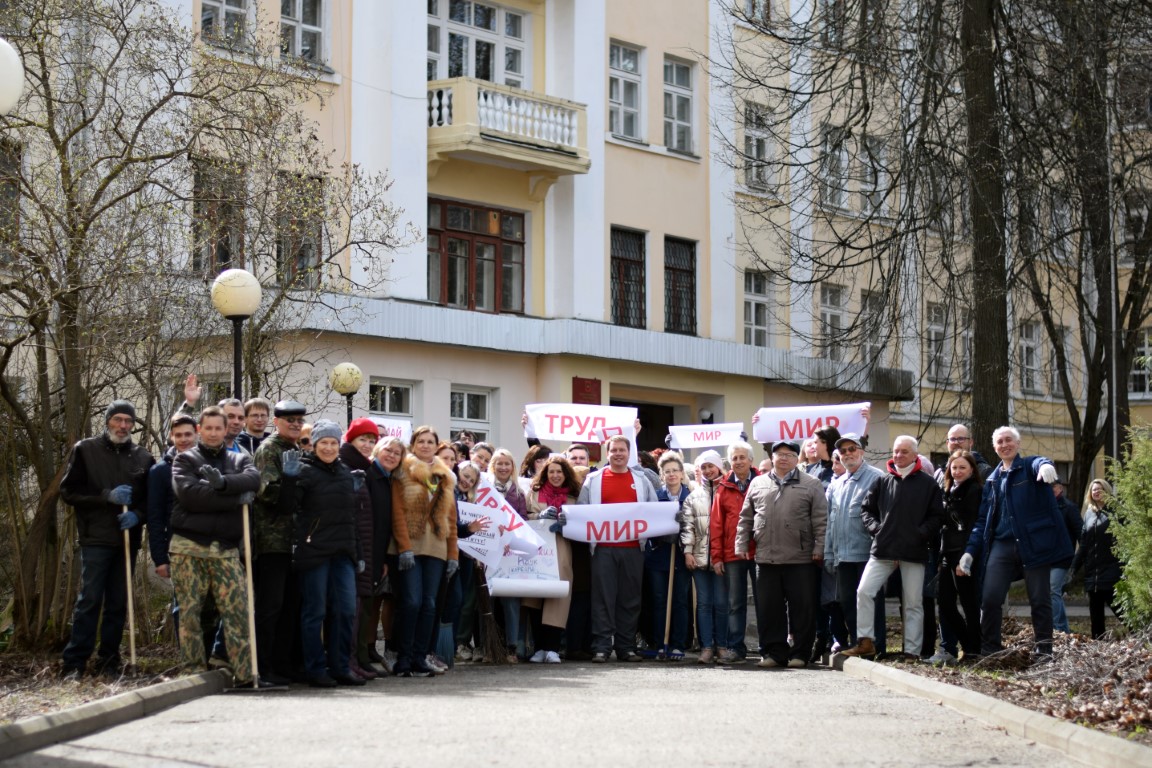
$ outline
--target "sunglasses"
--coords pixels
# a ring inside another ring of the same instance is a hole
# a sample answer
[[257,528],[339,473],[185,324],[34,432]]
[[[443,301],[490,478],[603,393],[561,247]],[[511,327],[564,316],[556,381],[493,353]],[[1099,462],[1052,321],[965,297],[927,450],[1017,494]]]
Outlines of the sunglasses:
[[302,425],[305,421],[304,417],[300,416],[285,416],[280,418],[288,424],[298,425]]
[[308,438],[302,438],[297,442],[301,445],[310,445],[312,441]]

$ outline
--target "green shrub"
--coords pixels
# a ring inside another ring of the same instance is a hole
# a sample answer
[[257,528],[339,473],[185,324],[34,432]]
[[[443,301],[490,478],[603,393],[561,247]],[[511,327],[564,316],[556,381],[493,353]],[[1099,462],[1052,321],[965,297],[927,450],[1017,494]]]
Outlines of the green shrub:
[[1130,454],[1125,464],[1113,463],[1108,472],[1116,493],[1117,524],[1111,528],[1117,540],[1116,553],[1124,564],[1122,580],[1117,586],[1117,595],[1124,608],[1125,623],[1136,629],[1152,625],[1152,436],[1144,429],[1132,429],[1129,433]]

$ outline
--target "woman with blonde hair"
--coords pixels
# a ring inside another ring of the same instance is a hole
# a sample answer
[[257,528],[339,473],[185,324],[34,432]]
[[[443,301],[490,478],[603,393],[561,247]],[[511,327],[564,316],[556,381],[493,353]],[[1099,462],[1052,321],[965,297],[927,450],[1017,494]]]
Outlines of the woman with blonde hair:
[[[563,598],[524,598],[521,606],[527,611],[532,630],[535,652],[528,660],[533,663],[561,663],[559,652],[570,609],[572,592],[570,588]],[[540,513],[551,507],[558,508],[576,503],[581,485],[568,460],[561,454],[546,456],[545,462],[532,480],[527,500],[527,517],[531,520],[537,519]],[[573,579],[571,545],[562,535],[556,535],[556,555],[560,579],[571,583]]]
[[1105,606],[1109,607],[1115,617],[1121,618],[1114,588],[1122,575],[1122,564],[1114,551],[1116,542],[1114,534],[1110,530],[1114,510],[1113,501],[1113,489],[1106,480],[1099,478],[1092,480],[1086,493],[1082,516],[1084,523],[1079,546],[1069,570],[1069,579],[1082,567],[1085,573],[1084,584],[1089,600],[1091,631],[1094,639],[1100,639],[1105,633]]
[[[489,465],[493,486],[522,518],[527,519],[526,500],[519,487],[516,475],[516,464],[511,452],[503,448],[498,448],[493,452]],[[504,619],[505,642],[508,650],[507,659],[508,663],[517,663],[518,659],[517,653],[520,631],[520,616],[521,602],[519,598],[511,597],[501,597],[496,599],[502,608]]]

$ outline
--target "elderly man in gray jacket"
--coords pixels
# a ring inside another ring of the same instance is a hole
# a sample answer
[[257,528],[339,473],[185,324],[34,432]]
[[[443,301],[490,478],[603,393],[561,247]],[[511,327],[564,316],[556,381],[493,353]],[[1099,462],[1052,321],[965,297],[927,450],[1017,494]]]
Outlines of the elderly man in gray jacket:
[[[760,644],[764,655],[758,666],[766,668],[785,666],[795,668],[806,667],[811,657],[816,635],[816,601],[818,596],[813,588],[814,578],[824,558],[827,504],[821,481],[798,470],[799,446],[791,441],[779,441],[772,445],[772,470],[753,479],[746,494],[736,533],[735,550],[738,555],[745,555],[754,539],[757,570],[757,592]],[[789,628],[793,638],[792,647],[788,642]]]
[[[857,624],[856,593],[870,555],[872,537],[864,526],[861,515],[862,504],[870,491],[883,476],[882,471],[866,463],[860,437],[852,432],[842,436],[835,446],[846,470],[845,474],[833,481],[827,490],[828,508],[828,522],[825,542],[824,567],[835,573],[837,580],[837,596],[843,610],[851,647],[858,643]],[[875,642],[879,654],[886,652],[884,603],[881,599],[874,602],[874,625],[877,637]]]

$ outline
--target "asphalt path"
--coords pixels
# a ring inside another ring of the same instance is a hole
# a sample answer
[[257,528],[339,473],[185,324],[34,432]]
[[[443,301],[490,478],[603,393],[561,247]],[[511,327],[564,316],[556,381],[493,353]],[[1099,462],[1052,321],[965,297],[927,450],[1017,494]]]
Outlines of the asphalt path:
[[640,664],[462,665],[439,679],[379,679],[362,688],[316,690],[300,687],[278,693],[223,694],[199,699],[131,723],[16,758],[4,765],[28,768],[79,768],[83,766],[307,766],[322,767],[453,766],[616,767],[767,766],[1046,766],[1079,765],[1067,756],[988,726],[926,700],[906,696],[822,667],[797,670],[759,670],[752,664],[728,669],[691,663],[647,661]]

